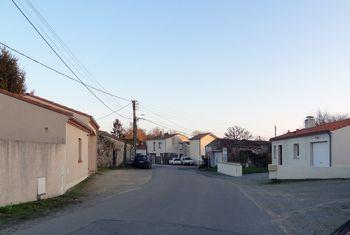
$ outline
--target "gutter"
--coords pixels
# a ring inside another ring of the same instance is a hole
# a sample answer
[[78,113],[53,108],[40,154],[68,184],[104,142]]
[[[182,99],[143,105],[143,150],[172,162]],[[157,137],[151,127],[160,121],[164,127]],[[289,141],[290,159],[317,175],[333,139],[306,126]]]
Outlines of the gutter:
[[329,139],[329,149],[330,163],[330,168],[332,165],[332,135],[331,131],[328,131]]

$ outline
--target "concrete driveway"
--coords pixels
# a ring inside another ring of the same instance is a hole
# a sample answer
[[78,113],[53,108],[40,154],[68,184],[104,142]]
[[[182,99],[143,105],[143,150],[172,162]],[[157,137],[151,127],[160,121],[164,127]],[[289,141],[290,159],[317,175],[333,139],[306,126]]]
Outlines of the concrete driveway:
[[241,178],[232,178],[228,180],[237,187],[240,187],[245,193],[258,207],[262,208],[283,231],[288,234],[329,234],[350,219],[350,180],[317,180],[303,181],[285,182],[278,184],[270,184],[267,178],[268,174],[254,174],[248,175]]

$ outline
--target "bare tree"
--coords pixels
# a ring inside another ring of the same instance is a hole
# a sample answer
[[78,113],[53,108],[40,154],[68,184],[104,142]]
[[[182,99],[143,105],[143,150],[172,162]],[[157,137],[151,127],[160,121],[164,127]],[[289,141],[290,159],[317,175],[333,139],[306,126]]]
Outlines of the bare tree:
[[315,117],[316,121],[316,125],[318,125],[326,123],[333,122],[345,119],[349,117],[348,114],[333,114],[326,111],[317,110]]
[[233,126],[228,128],[226,133],[225,134],[225,138],[236,140],[240,140],[244,139],[248,140],[253,138],[253,134],[244,128],[236,125]]
[[125,130],[122,125],[119,119],[115,119],[115,121],[113,123],[113,127],[111,133],[113,135],[117,137],[118,138],[124,138],[126,133],[125,134]]
[[147,138],[153,138],[157,136],[161,135],[161,133],[164,133],[164,130],[160,129],[162,128],[156,127],[154,128],[148,132]]

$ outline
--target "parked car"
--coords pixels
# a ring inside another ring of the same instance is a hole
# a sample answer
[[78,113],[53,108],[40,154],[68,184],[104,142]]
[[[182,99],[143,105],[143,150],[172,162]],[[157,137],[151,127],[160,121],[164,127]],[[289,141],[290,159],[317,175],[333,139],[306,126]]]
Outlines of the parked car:
[[194,165],[194,161],[189,157],[183,157],[181,160],[183,165]]
[[131,162],[131,165],[137,168],[147,168],[151,169],[152,167],[152,162],[148,156],[147,155],[143,155],[137,154],[134,160],[134,161]]
[[170,165],[181,165],[182,163],[180,159],[181,158],[172,158],[169,162]]

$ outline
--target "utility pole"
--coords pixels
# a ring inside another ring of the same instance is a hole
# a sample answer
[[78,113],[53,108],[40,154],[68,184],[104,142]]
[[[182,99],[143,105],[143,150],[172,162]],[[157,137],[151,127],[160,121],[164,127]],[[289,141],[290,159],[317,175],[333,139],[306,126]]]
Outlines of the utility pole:
[[132,100],[133,116],[133,145],[134,159],[136,156],[137,140],[137,119],[136,114],[137,106],[137,102],[136,100]]
[[274,134],[276,138],[277,135],[277,128],[275,124],[274,129]]

